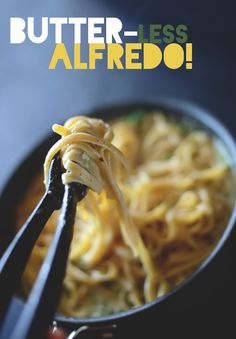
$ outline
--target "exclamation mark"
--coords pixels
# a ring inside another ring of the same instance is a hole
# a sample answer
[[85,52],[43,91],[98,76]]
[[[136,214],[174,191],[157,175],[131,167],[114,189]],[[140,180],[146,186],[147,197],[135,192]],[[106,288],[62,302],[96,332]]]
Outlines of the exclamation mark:
[[192,43],[186,43],[186,69],[192,69]]

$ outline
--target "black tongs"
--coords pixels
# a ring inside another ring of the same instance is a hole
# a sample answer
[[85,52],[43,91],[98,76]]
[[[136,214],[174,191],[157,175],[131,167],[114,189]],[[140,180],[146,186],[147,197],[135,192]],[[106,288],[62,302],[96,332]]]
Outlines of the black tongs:
[[9,336],[9,339],[30,339],[43,338],[55,312],[58,302],[62,283],[65,273],[69,250],[73,233],[73,227],[76,210],[76,204],[85,197],[88,188],[82,184],[72,183],[64,186],[61,180],[62,169],[60,156],[56,155],[52,161],[49,173],[48,183],[46,191],[43,197],[33,212],[12,241],[0,260],[0,321],[3,321],[9,305],[17,287],[19,287],[20,279],[35,243],[44,227],[45,224],[54,211],[61,208],[61,212],[56,231],[54,237],[31,292],[22,312],[12,332]]

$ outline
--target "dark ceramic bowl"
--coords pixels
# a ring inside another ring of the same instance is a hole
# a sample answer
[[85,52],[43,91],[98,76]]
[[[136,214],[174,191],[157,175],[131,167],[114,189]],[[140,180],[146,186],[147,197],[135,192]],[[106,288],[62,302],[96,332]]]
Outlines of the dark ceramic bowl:
[[[98,333],[112,332],[115,330],[124,336],[128,328],[134,334],[146,329],[154,325],[158,329],[157,333],[174,333],[174,329],[169,326],[171,320],[172,326],[178,326],[182,317],[186,317],[186,314],[194,316],[194,311],[205,306],[212,296],[216,295],[224,282],[230,274],[226,269],[229,258],[229,250],[232,246],[232,242],[235,237],[233,230],[236,218],[236,205],[235,203],[227,225],[220,239],[211,253],[190,276],[166,295],[140,307],[124,312],[112,315],[95,318],[73,318],[57,314],[55,317],[59,324],[69,330],[73,330],[84,325],[92,329],[89,335],[90,339],[95,332],[98,339]],[[236,173],[236,148],[235,143],[232,137],[225,127],[215,118],[200,108],[188,103],[175,100],[164,100],[157,103],[131,103],[98,109],[95,112],[83,113],[109,120],[118,116],[123,115],[138,108],[142,108],[148,111],[159,109],[177,118],[185,119],[207,131],[221,140],[225,146],[232,160],[232,172]],[[51,136],[42,142],[23,162],[6,185],[1,198],[0,207],[0,212],[2,223],[0,230],[1,248],[2,252],[6,246],[14,235],[14,215],[13,211],[16,205],[20,200],[27,187],[37,171],[42,167],[43,161],[48,149],[55,141],[55,137]],[[15,302],[18,306],[24,302],[16,298]]]

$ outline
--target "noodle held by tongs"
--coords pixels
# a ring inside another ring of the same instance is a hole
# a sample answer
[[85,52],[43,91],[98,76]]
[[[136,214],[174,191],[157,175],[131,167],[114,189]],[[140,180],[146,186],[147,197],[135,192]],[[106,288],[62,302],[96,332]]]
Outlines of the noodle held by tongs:
[[62,137],[51,149],[48,154],[45,161],[45,178],[47,178],[48,169],[51,161],[56,153],[61,152],[62,162],[66,171],[62,176],[63,183],[77,182],[85,185],[98,194],[104,189],[109,198],[115,199],[117,207],[121,217],[120,230],[125,242],[131,249],[135,257],[139,258],[146,274],[146,280],[144,286],[144,294],[147,302],[152,300],[156,297],[155,290],[157,277],[152,262],[150,255],[142,239],[139,231],[132,219],[127,208],[122,194],[116,181],[117,177],[121,176],[124,178],[128,170],[128,165],[125,157],[112,143],[113,133],[109,125],[101,120],[80,116],[69,119],[64,126],[58,125],[53,125],[53,130]]

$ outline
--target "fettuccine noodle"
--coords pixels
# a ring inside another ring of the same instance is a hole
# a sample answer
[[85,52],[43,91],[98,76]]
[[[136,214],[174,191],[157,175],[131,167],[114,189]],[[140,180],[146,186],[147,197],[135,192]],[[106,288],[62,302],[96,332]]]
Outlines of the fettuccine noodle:
[[[231,209],[232,178],[226,153],[218,141],[202,130],[194,130],[183,123],[175,121],[160,113],[151,114],[134,114],[114,121],[111,126],[98,119],[79,116],[68,120],[64,126],[54,125],[53,130],[62,137],[50,150],[45,161],[45,184],[47,180],[50,163],[55,154],[60,152],[64,169],[62,180],[64,184],[79,182],[89,187],[87,197],[78,204],[74,230],[74,234],[60,306],[60,312],[72,316],[99,316],[122,311],[141,305],[165,294],[182,281],[206,258],[219,238],[227,222]],[[55,212],[51,217],[37,243],[25,272],[23,282],[23,288],[26,293],[32,285],[54,234],[59,212]],[[30,189],[19,207],[17,224],[21,225],[36,203],[33,197],[38,200],[43,191],[38,178]]]

